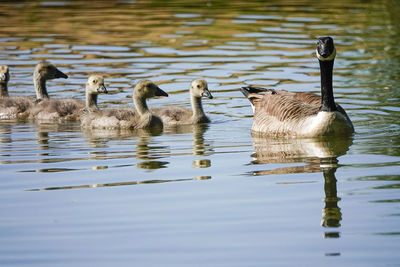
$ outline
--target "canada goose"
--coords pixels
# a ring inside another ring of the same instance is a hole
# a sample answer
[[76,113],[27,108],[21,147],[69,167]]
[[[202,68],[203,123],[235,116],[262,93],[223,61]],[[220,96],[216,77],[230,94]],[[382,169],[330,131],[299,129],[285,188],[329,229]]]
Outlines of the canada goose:
[[159,116],[162,120],[165,126],[181,125],[189,124],[206,123],[210,122],[209,118],[205,114],[203,110],[201,97],[206,97],[212,99],[213,97],[208,89],[207,82],[203,79],[197,79],[192,81],[189,89],[190,93],[191,102],[192,110],[180,107],[156,108],[152,109],[153,112]]
[[0,68],[0,119],[12,120],[17,119],[26,119],[29,115],[29,111],[28,113],[29,108],[33,105],[34,99],[26,97],[9,97],[8,90],[8,82],[10,78],[9,71],[9,67],[3,64]]
[[321,84],[321,96],[310,93],[294,93],[283,90],[278,90],[253,87],[241,87],[241,92],[248,98],[252,105],[254,113],[254,118],[252,128],[252,132],[256,134],[267,135],[281,135],[307,137],[311,137],[337,135],[349,135],[355,131],[351,121],[342,107],[334,102],[334,98],[332,84],[332,75],[334,60],[336,53],[332,37],[319,37],[317,45],[316,54],[320,64]]
[[81,120],[81,126],[85,128],[115,129],[139,129],[157,127],[162,127],[162,122],[160,118],[152,114],[148,108],[146,101],[149,98],[157,96],[169,96],[155,84],[148,80],[141,80],[135,87],[133,91],[133,100],[136,110],[129,108],[120,109],[98,110],[84,113]]

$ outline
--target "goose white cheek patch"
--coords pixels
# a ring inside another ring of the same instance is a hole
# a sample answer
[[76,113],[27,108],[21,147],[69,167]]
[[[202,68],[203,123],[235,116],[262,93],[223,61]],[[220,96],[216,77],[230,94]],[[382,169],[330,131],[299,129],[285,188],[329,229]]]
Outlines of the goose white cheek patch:
[[334,50],[330,56],[326,58],[322,57],[318,52],[318,49],[316,49],[316,55],[319,60],[324,61],[333,61],[331,60],[335,59],[336,55],[336,48],[334,48]]

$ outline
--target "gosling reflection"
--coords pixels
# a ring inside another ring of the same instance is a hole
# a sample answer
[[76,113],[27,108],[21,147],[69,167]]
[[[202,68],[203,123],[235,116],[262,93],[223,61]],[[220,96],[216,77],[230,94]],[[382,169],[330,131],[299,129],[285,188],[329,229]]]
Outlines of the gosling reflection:
[[[64,135],[69,132],[75,132],[78,125],[70,124],[41,124],[36,126],[36,140],[38,151],[36,154],[38,159],[34,162],[43,164],[64,162],[68,160],[68,159],[62,156],[63,154],[61,151],[65,148],[65,144],[63,140],[69,137]],[[65,168],[56,167],[54,168],[43,168],[31,170],[25,170],[20,172],[61,172],[78,170],[79,169]],[[63,137],[52,137],[48,134],[53,132],[56,136],[58,133],[62,133]]]
[[[206,156],[210,154],[213,150],[211,144],[204,139],[204,134],[208,129],[210,125],[202,123],[204,124],[183,125],[179,125],[172,127],[168,127],[164,129],[164,132],[168,134],[183,134],[192,132],[193,139],[192,144],[192,154],[196,156]],[[211,166],[211,161],[208,159],[199,159],[193,161],[192,166],[194,168],[207,168]]]
[[203,159],[199,160],[194,160],[192,166],[194,168],[207,168],[211,166],[211,161],[208,159]]
[[138,136],[136,146],[136,158],[143,161],[136,163],[136,167],[147,170],[154,170],[164,168],[166,168],[166,165],[170,162],[163,161],[159,161],[160,158],[168,156],[167,150],[167,146],[155,145],[151,143],[153,136],[160,134],[153,132],[146,129],[141,129]]
[[193,145],[192,143],[193,149],[193,155],[200,156],[205,156],[209,152],[212,150],[210,145],[211,144],[205,143],[204,134],[207,130],[209,126],[206,124],[197,124],[195,125],[190,125],[192,126],[193,136]]
[[11,134],[12,132],[12,127],[11,125],[1,124],[0,127],[0,143],[5,144],[11,144],[12,142]]
[[0,164],[6,164],[10,161],[6,159],[12,158],[12,154],[10,152],[12,149],[12,143],[13,141],[11,137],[12,135],[12,127],[13,126],[9,125],[0,124]]
[[[154,145],[152,142],[154,136],[158,136],[162,134],[162,129],[155,129],[137,129],[139,130],[123,129],[108,130],[100,129],[85,129],[84,133],[88,141],[89,146],[97,149],[94,151],[90,151],[89,154],[91,160],[99,160],[132,157],[133,154],[135,158],[141,161],[136,164],[136,167],[147,170],[153,170],[163,168],[170,162],[162,161],[158,161],[157,159],[164,157],[168,155],[166,146]],[[132,145],[136,139],[136,152],[132,148],[132,154],[125,153],[122,155],[116,155],[115,151],[107,151],[108,143],[112,140],[126,140],[128,139],[132,139]],[[100,166],[102,168],[97,168],[98,166],[91,168],[93,169],[104,169],[109,167],[107,166]],[[98,148],[104,148],[101,150]]]
[[211,176],[197,176],[193,178],[172,179],[168,180],[163,179],[157,180],[156,179],[150,180],[123,182],[96,184],[87,185],[69,186],[53,187],[41,188],[28,189],[25,191],[38,191],[57,190],[76,189],[93,188],[106,187],[123,186],[136,185],[151,184],[166,183],[173,182],[194,181],[207,180],[211,179]]
[[[349,148],[352,143],[352,139],[343,138],[321,139],[270,139],[253,137],[255,152],[252,156],[255,157],[251,164],[274,164],[297,163],[303,163],[299,166],[280,167],[275,169],[254,171],[252,175],[290,174],[297,173],[307,173],[322,172],[324,178],[325,206],[322,210],[322,217],[321,225],[324,227],[336,228],[340,227],[342,216],[341,210],[338,205],[340,198],[337,197],[337,190],[335,173],[338,167],[338,162],[337,157],[346,154]],[[340,237],[339,232],[328,231],[324,233],[325,238],[335,238]]]

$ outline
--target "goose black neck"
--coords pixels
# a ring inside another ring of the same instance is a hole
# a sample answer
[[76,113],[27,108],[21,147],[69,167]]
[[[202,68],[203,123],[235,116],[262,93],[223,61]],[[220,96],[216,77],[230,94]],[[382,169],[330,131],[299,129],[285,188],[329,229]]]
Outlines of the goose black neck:
[[325,111],[332,112],[337,110],[336,105],[334,100],[333,89],[332,81],[333,71],[334,60],[328,61],[323,61],[319,60],[320,65],[321,83],[321,92],[322,104],[320,109],[321,111]]

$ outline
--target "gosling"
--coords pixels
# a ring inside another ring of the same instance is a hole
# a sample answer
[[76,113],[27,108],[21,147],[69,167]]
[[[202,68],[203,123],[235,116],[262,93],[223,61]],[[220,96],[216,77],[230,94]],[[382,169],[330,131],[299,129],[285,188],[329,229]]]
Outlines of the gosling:
[[151,110],[160,117],[165,127],[166,126],[171,126],[184,125],[204,123],[209,123],[210,119],[206,115],[203,109],[202,104],[202,97],[206,97],[212,99],[213,97],[208,89],[207,82],[203,79],[196,79],[191,82],[190,89],[189,88],[190,94],[191,104],[192,110],[185,108],[179,107],[157,108]]
[[135,87],[133,91],[133,102],[136,109],[128,108],[119,109],[97,110],[92,110],[94,111],[84,113],[81,120],[81,125],[83,128],[102,129],[141,129],[157,127],[162,127],[163,125],[161,120],[159,117],[152,114],[147,105],[146,100],[156,96],[168,96],[168,94],[161,89],[155,84],[149,80],[141,80]]

